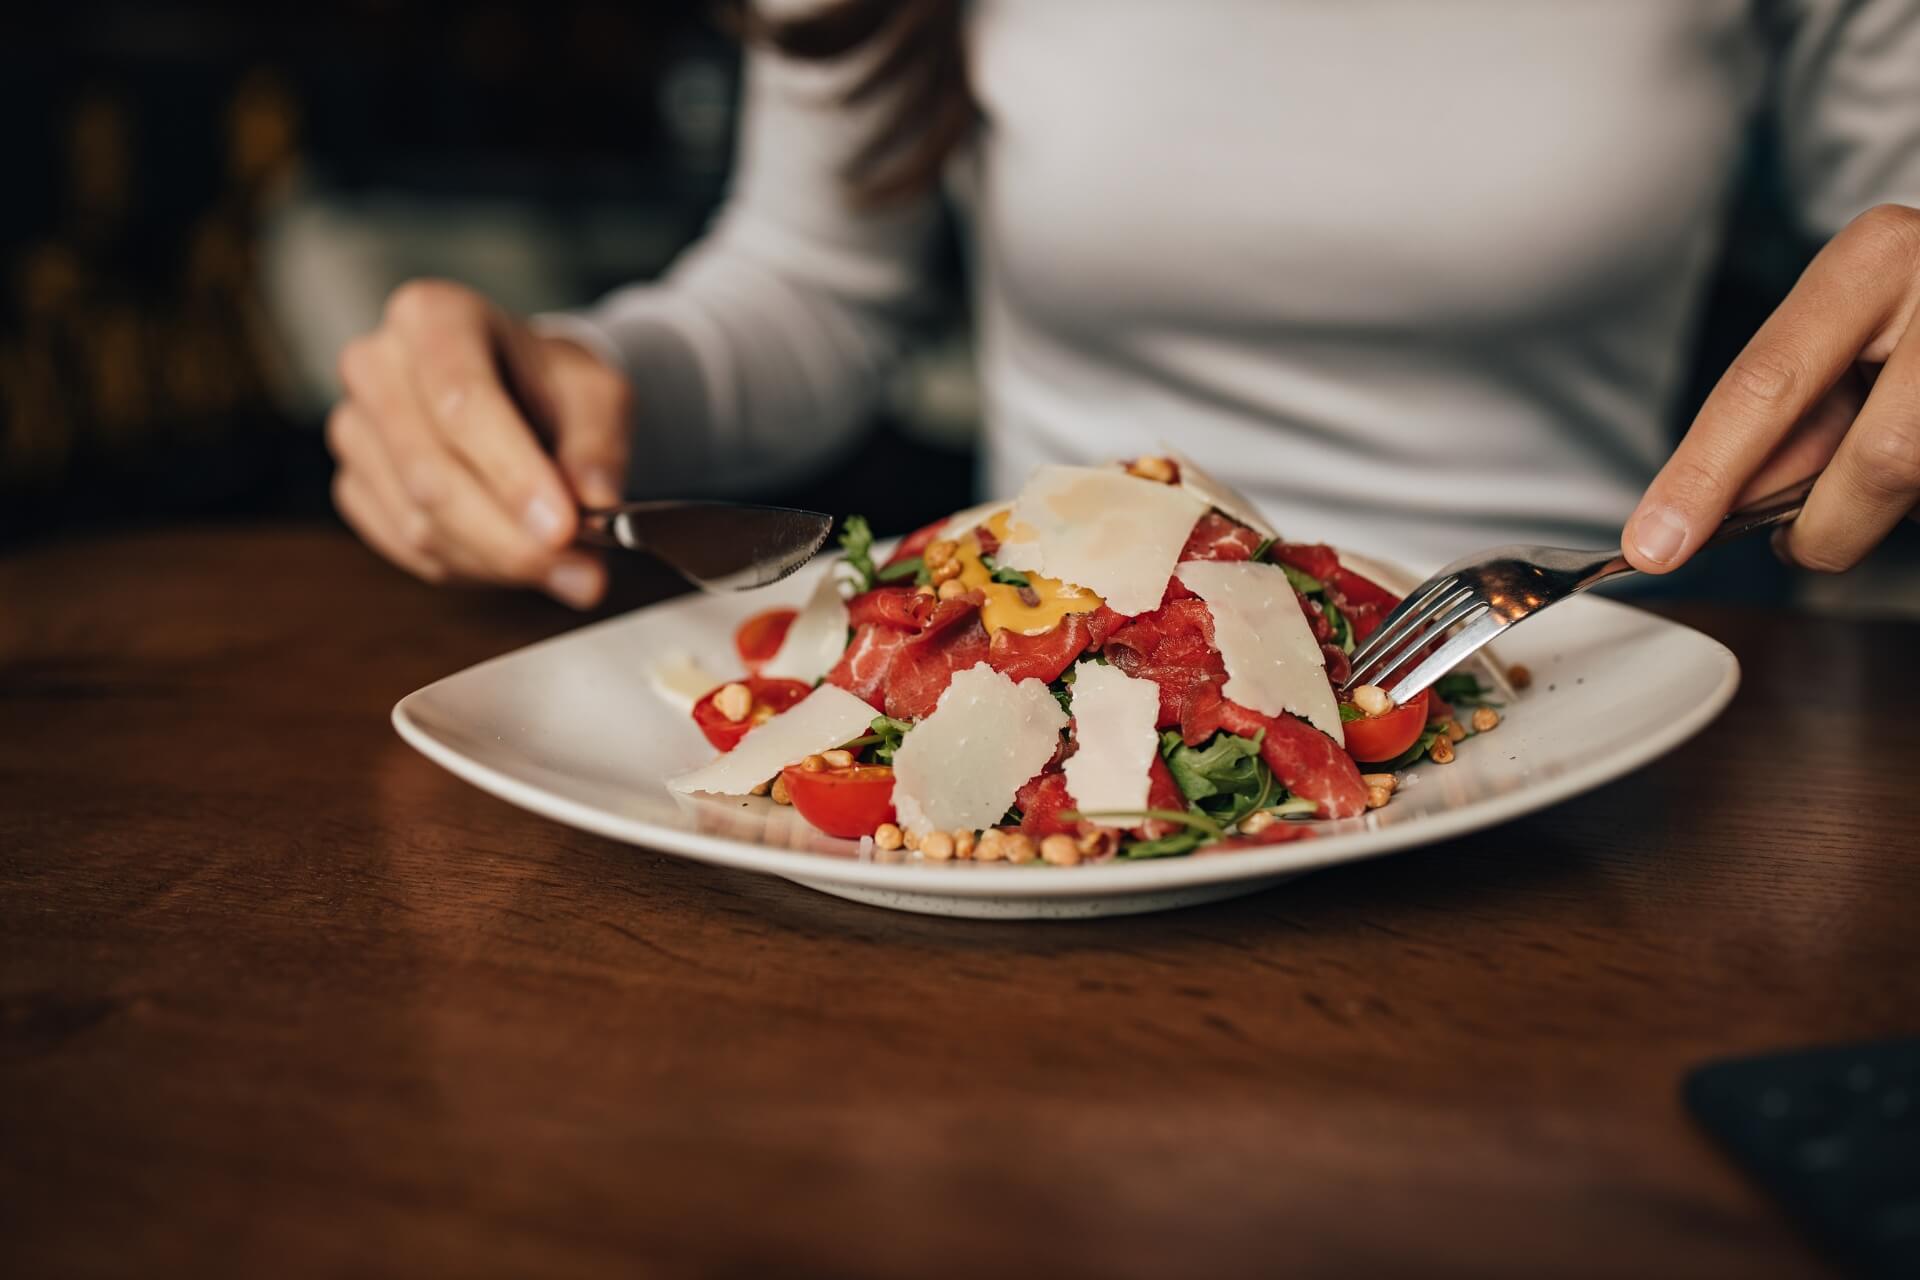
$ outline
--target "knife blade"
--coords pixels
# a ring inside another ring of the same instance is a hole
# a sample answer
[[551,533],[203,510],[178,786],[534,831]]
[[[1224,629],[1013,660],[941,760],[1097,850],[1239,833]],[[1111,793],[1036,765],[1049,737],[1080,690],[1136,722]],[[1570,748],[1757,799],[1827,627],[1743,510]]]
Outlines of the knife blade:
[[806,563],[823,545],[832,528],[833,518],[820,513],[779,507],[706,501],[658,500],[629,503],[615,508],[582,510],[581,540],[651,554],[705,591],[716,592],[751,590],[781,580]]

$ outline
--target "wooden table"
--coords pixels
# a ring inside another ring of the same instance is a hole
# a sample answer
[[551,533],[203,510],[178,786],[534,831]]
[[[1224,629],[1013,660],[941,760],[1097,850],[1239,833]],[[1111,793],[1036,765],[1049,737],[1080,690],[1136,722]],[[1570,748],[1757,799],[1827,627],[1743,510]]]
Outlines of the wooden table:
[[1700,610],[1679,615],[1730,643],[1747,666],[1745,689],[1715,727],[1641,774],[1534,818],[1443,846],[1325,872],[1251,899],[1148,917],[1080,923],[982,923],[899,915],[605,841],[523,813],[460,783],[402,745],[385,719],[396,698],[439,675],[573,624],[541,601],[417,588],[328,528],[187,531],[44,547],[0,560],[0,1272],[772,1275],[1826,1274],[1786,1221],[1692,1129],[1675,1096],[1681,1073],[1713,1055],[1920,1029],[1920,698],[1913,673],[1920,628]]

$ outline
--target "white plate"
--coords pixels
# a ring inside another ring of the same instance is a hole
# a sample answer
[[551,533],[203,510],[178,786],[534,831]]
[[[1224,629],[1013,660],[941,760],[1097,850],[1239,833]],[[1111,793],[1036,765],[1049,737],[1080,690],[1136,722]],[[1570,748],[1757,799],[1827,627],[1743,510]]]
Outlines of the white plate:
[[472,667],[411,694],[394,707],[393,722],[406,741],[463,779],[516,805],[587,831],[712,863],[780,876],[843,897],[905,910],[978,917],[1077,917],[1156,910],[1252,892],[1308,870],[1447,839],[1513,819],[1603,784],[1671,750],[1706,725],[1728,702],[1738,684],[1739,666],[1727,648],[1695,631],[1627,606],[1587,596],[1569,601],[1514,629],[1501,643],[1503,659],[1531,667],[1534,688],[1507,706],[1497,731],[1461,744],[1455,763],[1414,769],[1389,807],[1358,818],[1322,824],[1314,839],[1226,854],[1064,868],[862,860],[856,844],[824,836],[770,800],[675,796],[663,781],[712,757],[690,718],[663,703],[648,677],[655,658],[674,649],[705,656],[710,670],[733,674],[731,631],[748,612],[803,600],[824,565],[752,595],[683,597],[572,632]]

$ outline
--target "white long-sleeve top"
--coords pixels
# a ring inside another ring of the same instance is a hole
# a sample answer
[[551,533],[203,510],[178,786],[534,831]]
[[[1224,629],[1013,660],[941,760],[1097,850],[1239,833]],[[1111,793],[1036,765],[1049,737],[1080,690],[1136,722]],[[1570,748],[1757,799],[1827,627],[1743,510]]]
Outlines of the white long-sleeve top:
[[750,53],[735,181],[715,225],[660,281],[617,291],[577,319],[574,330],[625,364],[640,402],[635,486],[652,491],[760,485],[820,464],[846,445],[910,334],[943,196],[957,209],[969,249],[985,414],[986,488],[1007,494],[1041,461],[1092,462],[1172,444],[1249,491],[1290,538],[1328,540],[1423,568],[1483,545],[1520,540],[1608,546],[1668,449],[1668,422],[1747,123],[1757,110],[1777,112],[1795,206],[1809,231],[1827,235],[1875,202],[1920,203],[1920,0],[977,0],[966,18],[967,59],[985,121],[939,195],[885,215],[854,212],[840,171],[875,119],[836,101],[850,71]]

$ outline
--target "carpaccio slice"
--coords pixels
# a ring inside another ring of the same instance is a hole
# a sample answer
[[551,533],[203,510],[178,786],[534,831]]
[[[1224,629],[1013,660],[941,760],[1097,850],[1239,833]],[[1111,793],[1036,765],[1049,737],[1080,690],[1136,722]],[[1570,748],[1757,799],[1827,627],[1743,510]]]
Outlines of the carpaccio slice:
[[980,600],[974,594],[940,602],[924,629],[896,651],[886,677],[885,711],[895,718],[916,720],[931,714],[955,673],[986,661],[989,654],[988,636],[979,619]]
[[1260,737],[1262,757],[1291,795],[1313,801],[1321,818],[1354,817],[1365,811],[1367,790],[1354,760],[1324,733],[1292,715],[1266,716],[1221,697],[1217,688],[1210,688],[1197,695],[1182,729],[1188,743],[1199,743],[1221,729],[1246,738]]

